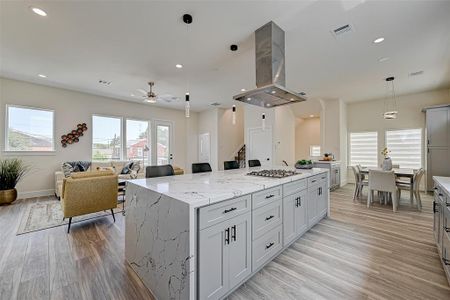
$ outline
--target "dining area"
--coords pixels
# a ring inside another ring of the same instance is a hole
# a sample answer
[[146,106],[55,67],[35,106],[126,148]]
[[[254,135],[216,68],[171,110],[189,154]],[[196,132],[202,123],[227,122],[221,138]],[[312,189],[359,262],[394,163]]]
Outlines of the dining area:
[[381,205],[392,205],[393,212],[398,212],[400,201],[402,199],[402,190],[405,199],[409,199],[410,206],[420,211],[422,210],[421,193],[420,191],[422,178],[425,172],[423,168],[416,169],[408,168],[402,168],[397,164],[393,164],[389,169],[385,166],[375,167],[365,167],[358,164],[351,167],[353,172],[355,183],[355,187],[353,195],[353,201],[367,200],[367,208],[371,207],[376,200]]

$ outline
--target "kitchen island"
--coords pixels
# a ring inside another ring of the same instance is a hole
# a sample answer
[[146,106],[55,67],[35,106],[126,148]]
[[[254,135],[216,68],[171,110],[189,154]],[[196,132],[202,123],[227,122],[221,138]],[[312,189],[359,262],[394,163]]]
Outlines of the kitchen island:
[[[329,213],[329,181],[328,171],[324,169],[300,170],[295,175],[282,178],[270,178],[247,175],[249,169],[234,170],[134,180],[128,182],[126,192],[125,247],[125,256],[130,265],[157,299],[219,299],[224,298]],[[296,170],[287,168],[275,167],[273,169]],[[260,169],[251,167],[252,171]]]

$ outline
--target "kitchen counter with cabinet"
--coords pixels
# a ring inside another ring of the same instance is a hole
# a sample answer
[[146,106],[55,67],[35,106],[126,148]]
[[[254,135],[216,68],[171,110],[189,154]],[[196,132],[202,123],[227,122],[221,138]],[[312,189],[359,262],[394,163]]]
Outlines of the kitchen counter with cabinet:
[[[282,178],[269,178],[246,175],[250,169],[234,170],[215,172],[132,180],[127,183],[126,196],[125,241],[125,255],[129,264],[157,299],[223,299],[271,260],[329,213],[329,180],[328,171],[324,169],[296,170],[298,174]],[[287,167],[275,167],[276,169],[295,170]]]
[[433,204],[434,222],[433,231],[438,250],[449,284],[450,286],[450,177],[433,176],[434,186],[434,199]]
[[339,188],[341,183],[341,162],[339,161],[334,160],[330,161],[321,160],[317,161],[313,161],[313,166],[316,168],[324,168],[329,170],[330,178],[330,189],[333,190]]

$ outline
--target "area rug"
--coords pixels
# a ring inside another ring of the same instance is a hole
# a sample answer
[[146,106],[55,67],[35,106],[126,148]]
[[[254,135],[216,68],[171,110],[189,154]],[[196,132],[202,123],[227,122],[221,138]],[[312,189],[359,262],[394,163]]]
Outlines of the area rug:
[[[17,231],[17,235],[43,230],[68,224],[68,217],[63,222],[63,214],[59,200],[46,200],[34,203],[28,206],[23,215]],[[110,211],[99,212],[81,216],[73,217],[72,224],[100,217],[108,216],[112,218]],[[120,213],[121,209],[117,208],[114,212]]]

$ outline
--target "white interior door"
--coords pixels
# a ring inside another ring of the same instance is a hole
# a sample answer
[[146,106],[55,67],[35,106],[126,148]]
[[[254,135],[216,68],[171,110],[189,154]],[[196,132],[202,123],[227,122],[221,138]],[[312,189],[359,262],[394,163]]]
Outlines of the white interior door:
[[272,137],[272,128],[267,126],[264,130],[261,128],[250,128],[249,130],[248,139],[249,143],[248,148],[248,155],[246,158],[247,160],[252,159],[258,159],[263,167],[269,167],[272,163],[272,144],[273,146]]
[[198,161],[201,162],[205,162],[209,163],[210,161],[211,152],[210,141],[210,133],[204,133],[199,135],[199,154]]
[[155,121],[155,142],[156,140],[154,152],[156,155],[156,165],[161,165],[172,164],[173,158],[172,147],[173,141],[172,143],[173,135],[173,126],[171,122],[165,121]]

